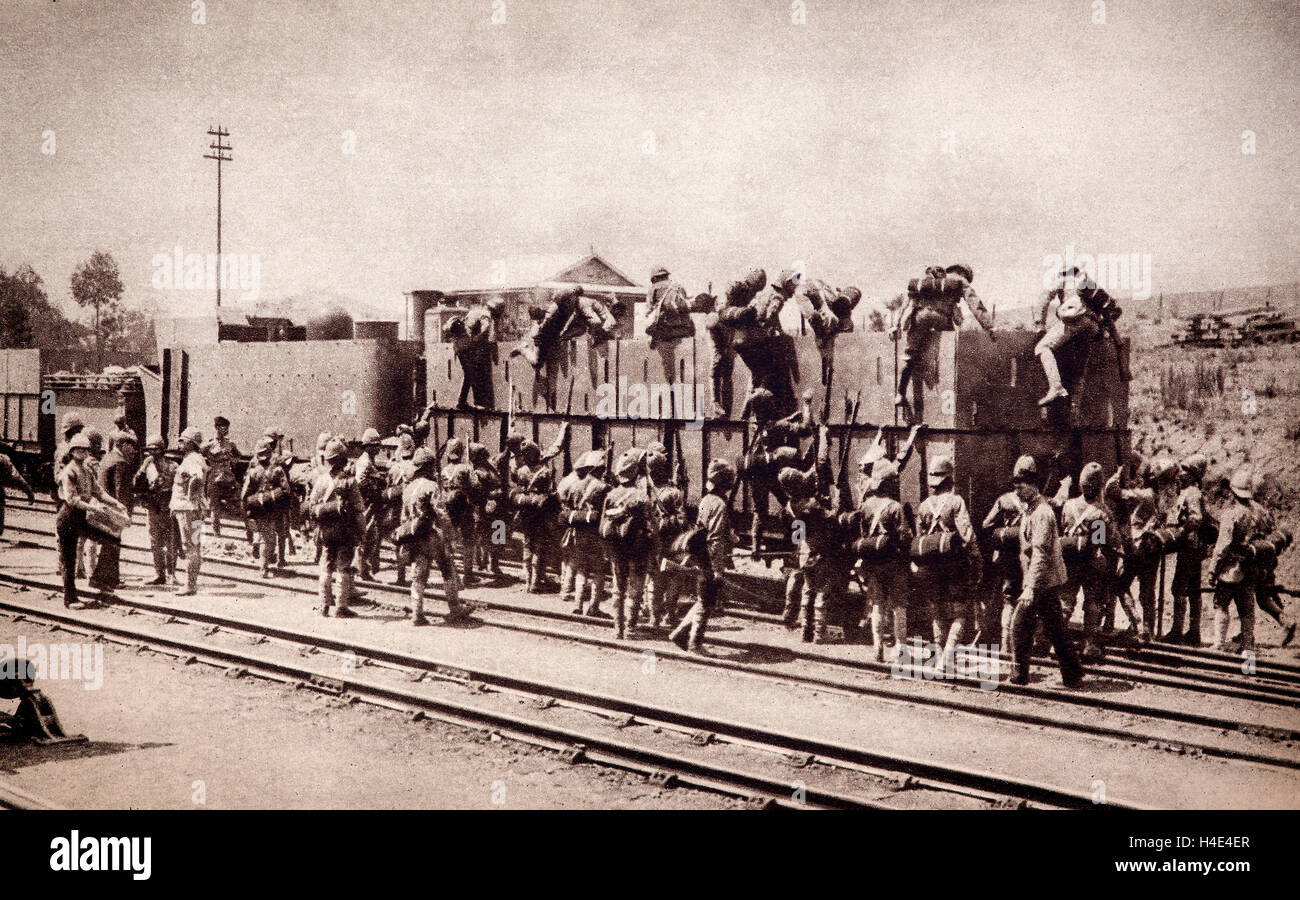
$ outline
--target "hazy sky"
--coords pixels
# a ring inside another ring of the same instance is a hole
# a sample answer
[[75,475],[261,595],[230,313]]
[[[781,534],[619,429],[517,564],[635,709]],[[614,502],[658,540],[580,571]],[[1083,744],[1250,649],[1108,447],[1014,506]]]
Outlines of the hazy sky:
[[[262,297],[328,291],[400,310],[404,289],[489,284],[492,262],[530,254],[583,254],[591,244],[639,281],[662,262],[694,290],[735,277],[754,263],[776,269],[802,259],[810,273],[884,298],[929,262],[969,261],[985,300],[1013,306],[1030,301],[1042,279],[1044,254],[1078,251],[1151,254],[1155,290],[1199,289],[1297,279],[1300,248],[1300,6],[1291,3],[1110,0],[1101,25],[1092,0],[966,3],[805,0],[806,24],[794,24],[791,2],[504,1],[505,24],[492,24],[494,3],[423,0],[208,0],[201,26],[187,0],[4,0],[0,5],[0,265],[33,264],[57,301],[67,298],[70,271],[96,248],[112,252],[122,268],[129,301],[155,297],[196,309],[212,302],[206,289],[157,295],[150,283],[155,254],[214,250],[215,163],[205,160],[208,127],[219,121],[233,132],[234,161],[224,172],[224,250],[259,255]],[[55,132],[55,153],[41,153],[46,131]],[[1255,154],[1241,152],[1247,130],[1254,132]],[[355,134],[355,154],[344,153],[345,131]]]

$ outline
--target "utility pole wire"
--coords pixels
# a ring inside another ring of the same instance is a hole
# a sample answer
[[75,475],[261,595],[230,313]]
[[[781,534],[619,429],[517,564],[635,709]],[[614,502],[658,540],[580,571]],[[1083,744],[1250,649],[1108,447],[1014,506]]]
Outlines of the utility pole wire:
[[209,145],[211,149],[217,152],[203,155],[205,159],[217,160],[217,266],[216,303],[218,310],[221,305],[221,282],[224,269],[222,261],[221,238],[221,173],[222,163],[232,161],[232,157],[225,155],[233,149],[231,145],[223,143],[223,138],[228,138],[230,133],[219,125],[216,130],[208,129],[207,134],[216,138],[215,142]]

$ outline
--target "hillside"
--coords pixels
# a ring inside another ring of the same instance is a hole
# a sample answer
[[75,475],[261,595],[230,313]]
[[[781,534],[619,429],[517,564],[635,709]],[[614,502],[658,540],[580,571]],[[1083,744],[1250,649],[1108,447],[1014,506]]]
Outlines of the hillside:
[[[1145,455],[1165,452],[1176,458],[1200,451],[1210,460],[1206,489],[1215,506],[1227,500],[1226,480],[1239,464],[1252,463],[1263,479],[1258,497],[1277,512],[1284,525],[1300,531],[1300,353],[1294,345],[1220,350],[1182,350],[1171,347],[1157,347],[1140,332],[1134,334],[1130,418],[1134,450]],[[1293,548],[1284,554],[1279,569],[1279,580],[1290,587],[1300,587],[1300,549]]]

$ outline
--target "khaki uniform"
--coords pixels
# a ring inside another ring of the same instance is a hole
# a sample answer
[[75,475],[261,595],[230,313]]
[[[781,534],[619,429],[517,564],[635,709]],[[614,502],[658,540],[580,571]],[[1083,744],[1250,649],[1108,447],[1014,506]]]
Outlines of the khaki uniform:
[[184,552],[187,566],[187,591],[192,592],[196,590],[202,560],[203,524],[207,503],[206,491],[208,480],[207,465],[202,454],[192,451],[187,453],[176,470],[169,507],[178,528],[180,545]]
[[1271,517],[1257,501],[1235,500],[1221,512],[1219,536],[1209,560],[1211,576],[1215,581],[1214,603],[1216,610],[1216,647],[1226,647],[1230,605],[1235,605],[1240,619],[1241,650],[1254,650],[1255,596],[1257,575],[1249,546],[1250,541],[1266,538],[1271,524]]
[[[283,559],[278,556],[278,524],[282,517],[282,510],[289,497],[289,483],[282,467],[273,460],[264,465],[256,458],[249,463],[240,497],[247,511],[247,517],[255,525],[261,546],[262,575],[267,575],[273,558],[278,566],[283,566]],[[280,499],[273,499],[276,491]]]
[[444,590],[452,619],[462,617],[465,610],[459,599],[459,579],[445,542],[445,532],[450,524],[441,506],[442,494],[436,481],[422,475],[412,479],[402,491],[400,519],[403,524],[413,521],[419,523],[421,530],[427,532],[423,538],[405,545],[400,554],[412,567],[410,594],[414,618],[418,620],[423,616],[424,595],[431,566],[437,564],[443,576]]
[[156,580],[164,584],[175,573],[177,554],[177,534],[169,508],[169,501],[178,465],[159,453],[158,457],[148,454],[134,477],[135,494],[146,509],[150,542],[155,568]]
[[1021,523],[1021,563],[1024,594],[1015,609],[1012,624],[1014,682],[1024,683],[1028,680],[1034,631],[1037,621],[1041,620],[1046,636],[1055,650],[1064,680],[1068,683],[1076,682],[1083,673],[1061,617],[1060,593],[1068,578],[1063,559],[1056,515],[1041,495],[1029,504]]
[[[327,612],[335,600],[334,583],[338,583],[337,601],[340,612],[346,608],[353,592],[353,574],[351,566],[364,529],[363,503],[355,477],[345,470],[337,475],[325,470],[316,476],[307,502],[319,528],[320,560],[319,588],[323,611]],[[327,511],[327,505],[333,506],[335,511]]]

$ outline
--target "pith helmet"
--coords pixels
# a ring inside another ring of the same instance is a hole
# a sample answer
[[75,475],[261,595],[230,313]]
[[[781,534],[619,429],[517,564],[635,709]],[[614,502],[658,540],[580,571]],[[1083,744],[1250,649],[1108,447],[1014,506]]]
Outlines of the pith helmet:
[[1253,499],[1255,486],[1253,469],[1249,466],[1242,466],[1233,473],[1230,482],[1230,489],[1236,497],[1247,500]]
[[74,435],[69,444],[69,449],[81,449],[90,450],[91,446],[90,440],[84,432]]
[[165,442],[161,435],[157,434],[151,434],[148,438],[144,446],[145,451],[159,450],[160,451],[165,449]]
[[928,483],[930,487],[937,487],[947,480],[953,478],[954,472],[954,466],[952,460],[948,457],[940,456],[931,460],[928,469]]
[[418,471],[436,462],[436,459],[433,453],[424,446],[415,451],[411,461],[414,471]]
[[650,273],[650,278],[652,281],[657,279],[666,277],[670,274],[666,267],[660,266],[656,266]]
[[446,457],[451,462],[456,462],[460,461],[465,451],[465,446],[463,441],[459,438],[452,437],[446,444]]
[[361,444],[378,444],[382,438],[376,428],[371,427],[366,429],[363,433],[361,439]]
[[200,431],[195,427],[191,426],[182,431],[179,437],[179,443],[183,444],[188,443],[197,449],[202,442],[202,436]]
[[96,429],[92,427],[86,429],[81,433],[86,436],[90,443],[90,448],[94,451],[100,451],[103,447],[103,435]]
[[637,448],[631,448],[620,455],[614,464],[612,474],[621,482],[631,482],[637,477],[645,452]]
[[1033,456],[1026,454],[1018,458],[1013,469],[1012,482],[1027,482],[1038,484],[1040,480],[1037,464]]
[[754,268],[747,273],[744,279],[746,286],[755,293],[763,289],[767,283],[767,276],[764,268]]
[[772,461],[776,464],[783,467],[788,466],[795,466],[799,461],[799,453],[797,449],[793,447],[784,446],[776,449],[772,455]]
[[214,427],[228,428],[230,424],[229,420],[225,417],[219,415],[214,418]]
[[331,433],[327,432],[321,432],[318,436],[316,443],[316,450],[319,452],[323,452],[329,443],[332,437]]
[[64,416],[62,431],[65,434],[71,431],[84,428],[84,422],[80,416],[74,413],[70,413]]
[[469,461],[477,465],[482,464],[487,464],[490,460],[490,456],[487,446],[476,442],[469,445],[468,454]]
[[812,486],[806,473],[791,467],[787,467],[780,470],[777,480],[780,485],[792,499],[801,499],[811,495],[812,491]]
[[1208,462],[1205,456],[1198,453],[1190,455],[1182,460],[1179,465],[1181,470],[1199,480],[1203,478],[1208,466]]
[[726,489],[730,487],[735,481],[735,468],[729,461],[716,458],[709,461],[705,479],[714,487]]
[[500,297],[493,297],[486,302],[485,305],[490,312],[497,313],[503,309],[505,305],[505,300]]
[[947,266],[946,272],[960,274],[967,282],[973,282],[973,270],[968,264],[962,263]]
[[324,450],[324,459],[331,462],[340,459],[345,459],[347,456],[347,446],[343,441],[337,438],[334,438],[329,441]]
[[591,450],[582,455],[574,469],[584,469],[589,472],[599,469],[603,469],[604,465],[604,453],[600,450]]
[[1082,468],[1079,479],[1080,489],[1083,494],[1088,495],[1101,490],[1104,482],[1102,465],[1096,462],[1090,462]]
[[894,461],[886,459],[879,459],[874,462],[871,471],[871,479],[877,489],[882,484],[889,480],[898,478],[900,473],[897,465]]
[[798,286],[802,278],[801,274],[791,269],[785,269],[780,272],[777,282],[773,285],[784,293],[792,293]]

